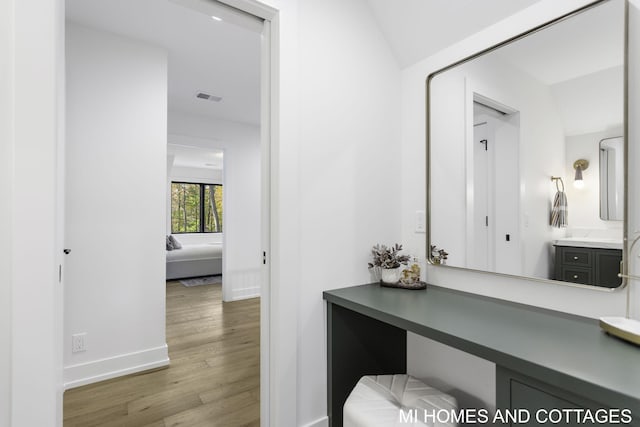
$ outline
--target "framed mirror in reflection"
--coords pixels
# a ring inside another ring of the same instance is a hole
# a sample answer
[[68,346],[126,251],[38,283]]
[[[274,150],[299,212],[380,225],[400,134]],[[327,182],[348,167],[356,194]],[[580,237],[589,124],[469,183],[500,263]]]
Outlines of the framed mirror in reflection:
[[625,230],[624,212],[625,188],[624,154],[625,138],[626,0],[604,0],[431,74],[427,82],[428,253],[435,247],[448,253],[447,266],[609,289],[618,287],[623,283],[619,276]]
[[601,140],[599,144],[600,154],[599,153],[600,201],[600,218],[603,220],[619,221],[624,220],[624,179],[625,175],[624,166],[624,137],[614,137]]

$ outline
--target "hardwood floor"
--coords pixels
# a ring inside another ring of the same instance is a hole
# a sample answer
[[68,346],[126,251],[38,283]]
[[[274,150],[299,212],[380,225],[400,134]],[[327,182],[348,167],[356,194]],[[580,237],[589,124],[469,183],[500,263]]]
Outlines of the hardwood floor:
[[167,282],[167,339],[171,364],[169,368],[110,380],[66,391],[64,398],[64,427],[118,426],[135,427],[139,426],[158,427],[184,426],[188,427],[211,426],[259,426],[259,298],[221,304],[221,285],[185,287],[178,282]]

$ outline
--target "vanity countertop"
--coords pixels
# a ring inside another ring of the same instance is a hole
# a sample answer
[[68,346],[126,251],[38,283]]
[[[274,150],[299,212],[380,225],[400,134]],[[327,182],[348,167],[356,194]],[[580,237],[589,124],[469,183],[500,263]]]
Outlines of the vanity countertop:
[[623,244],[622,239],[614,238],[578,237],[568,237],[556,240],[552,243],[556,246],[582,247],[589,248],[614,249],[623,249]]
[[586,396],[598,397],[601,402],[634,409],[634,413],[640,413],[640,348],[607,335],[600,329],[596,320],[432,286],[425,291],[412,291],[380,287],[378,283],[323,292],[324,299],[331,303],[397,327],[435,340],[493,362],[508,369],[523,373],[557,387],[579,390]]

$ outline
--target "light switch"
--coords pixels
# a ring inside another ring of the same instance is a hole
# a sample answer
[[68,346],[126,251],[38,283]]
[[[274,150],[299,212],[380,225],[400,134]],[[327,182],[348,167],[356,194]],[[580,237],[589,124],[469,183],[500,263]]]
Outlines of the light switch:
[[425,233],[426,231],[426,216],[425,211],[418,210],[415,214],[415,232],[418,233]]

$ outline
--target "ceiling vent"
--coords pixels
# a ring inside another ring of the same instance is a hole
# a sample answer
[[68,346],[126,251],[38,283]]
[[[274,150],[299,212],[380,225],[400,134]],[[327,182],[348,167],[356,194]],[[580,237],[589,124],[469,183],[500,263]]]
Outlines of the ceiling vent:
[[214,102],[220,102],[223,98],[218,96],[207,94],[209,93],[201,92],[197,92],[195,96],[199,99],[206,100]]

